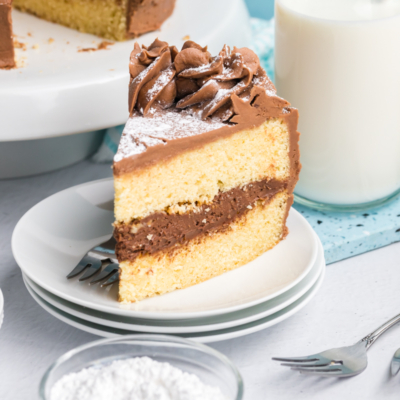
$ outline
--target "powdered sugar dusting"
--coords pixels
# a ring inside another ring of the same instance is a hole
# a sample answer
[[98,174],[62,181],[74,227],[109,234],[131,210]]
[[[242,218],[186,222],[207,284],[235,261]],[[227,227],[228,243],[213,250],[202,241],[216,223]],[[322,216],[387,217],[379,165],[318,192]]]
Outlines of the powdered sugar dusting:
[[[157,65],[157,60],[161,57],[157,57],[152,64],[151,64],[138,75],[134,78],[134,81],[138,83],[142,81],[149,72],[150,71]],[[137,56],[138,58],[138,55]]]
[[110,364],[90,367],[64,376],[51,388],[50,400],[170,400],[227,400],[219,388],[206,385],[195,375],[181,370],[165,362],[158,362],[148,357],[138,357],[114,361]]
[[184,73],[190,72],[194,72],[199,73],[204,72],[209,70],[212,64],[218,62],[221,58],[220,56],[216,56],[215,59],[213,59],[212,63],[204,64],[197,67],[186,68],[184,71],[186,72]]
[[156,111],[153,109],[150,115],[144,117],[140,115],[135,115],[128,120],[125,126],[121,139],[117,153],[114,158],[114,162],[118,162],[125,158],[133,156],[145,152],[148,147],[159,145],[166,145],[168,141],[198,135],[227,126],[226,124],[215,120],[202,120],[184,111]]
[[172,69],[167,69],[163,71],[162,71],[155,81],[153,86],[147,91],[146,95],[147,99],[151,99],[152,98],[160,92],[170,81],[173,76],[174,73]]
[[183,71],[188,72],[202,72],[207,71],[210,67],[211,64],[205,64],[197,67],[187,68]]
[[240,82],[230,89],[219,89],[218,91],[212,100],[207,106],[207,109],[201,111],[205,111],[212,110],[221,101],[229,97],[234,93],[236,93],[246,86],[244,82],[240,80]]

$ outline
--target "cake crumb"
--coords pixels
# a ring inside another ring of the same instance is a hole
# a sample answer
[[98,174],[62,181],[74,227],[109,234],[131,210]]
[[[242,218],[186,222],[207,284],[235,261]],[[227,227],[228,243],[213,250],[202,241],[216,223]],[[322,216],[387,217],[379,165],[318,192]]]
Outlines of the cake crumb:
[[[15,68],[22,68],[26,67],[26,57],[16,57],[15,62]],[[21,74],[21,71],[20,72]]]
[[103,41],[98,45],[97,49],[100,50],[106,49],[107,51],[109,45],[110,46],[114,45],[114,43],[112,42],[107,41]]
[[147,235],[147,239],[150,241],[152,239],[153,235],[152,234],[148,234],[150,235]]
[[55,40],[53,38],[49,38],[48,41],[49,45],[50,44],[54,43]]
[[90,52],[98,50],[95,48],[78,48],[78,52]]
[[78,48],[78,52],[92,52],[100,50],[106,50],[110,49],[107,47],[114,45],[114,43],[113,42],[105,41],[101,41],[97,46],[97,48],[93,47],[87,48]]
[[250,205],[247,206],[248,209],[252,209],[252,206]]
[[25,43],[19,42],[18,40],[14,39],[13,44],[14,44],[14,48],[21,49],[24,51],[26,51],[27,48]]
[[31,47],[36,50],[39,49],[39,45],[37,44],[35,44]]
[[142,226],[142,224],[141,223],[137,223],[139,224],[132,225],[131,232],[132,234],[136,234],[138,231]]
[[27,36],[32,37],[32,34],[29,32],[28,31]]
[[206,223],[207,222],[205,218],[204,220],[203,218],[202,223]]
[[183,41],[190,40],[190,35],[187,35],[182,38]]
[[205,211],[208,212],[210,211],[210,208],[206,208]]

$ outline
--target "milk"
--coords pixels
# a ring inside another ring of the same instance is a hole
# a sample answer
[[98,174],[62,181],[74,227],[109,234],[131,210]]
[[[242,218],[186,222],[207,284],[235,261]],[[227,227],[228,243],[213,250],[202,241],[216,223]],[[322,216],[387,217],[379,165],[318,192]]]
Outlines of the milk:
[[400,0],[276,0],[276,24],[275,77],[278,94],[291,102],[300,112],[299,129],[301,133],[300,148],[303,167],[295,193],[300,196],[316,202],[341,206],[371,202],[388,197],[400,188]]

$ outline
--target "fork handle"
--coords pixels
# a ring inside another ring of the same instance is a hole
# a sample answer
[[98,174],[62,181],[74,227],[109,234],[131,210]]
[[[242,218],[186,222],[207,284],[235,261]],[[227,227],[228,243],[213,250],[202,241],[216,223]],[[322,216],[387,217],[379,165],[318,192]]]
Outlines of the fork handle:
[[366,342],[366,349],[368,350],[377,339],[384,333],[393,326],[399,322],[400,322],[400,314],[399,314],[388,321],[371,333],[361,340]]

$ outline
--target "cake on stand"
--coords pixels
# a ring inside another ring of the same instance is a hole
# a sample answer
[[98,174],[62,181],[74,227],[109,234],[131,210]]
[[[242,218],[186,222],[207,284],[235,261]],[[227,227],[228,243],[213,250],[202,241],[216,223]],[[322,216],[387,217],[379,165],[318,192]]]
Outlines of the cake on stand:
[[[20,44],[16,56],[19,67],[13,70],[0,70],[0,178],[11,178],[31,175],[58,169],[86,158],[95,151],[102,139],[102,129],[125,123],[128,116],[127,98],[129,75],[127,64],[135,39],[102,46],[106,49],[96,50],[104,39],[60,26],[14,10],[13,15],[14,35]],[[147,46],[157,37],[179,47],[187,40],[191,39],[202,45],[213,43],[209,50],[215,54],[226,44],[241,47],[249,46],[251,40],[249,15],[243,0],[194,0],[190,1],[178,0],[173,15],[165,21],[161,29],[144,35],[135,40]]]

